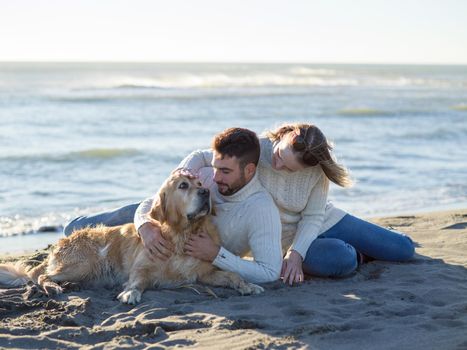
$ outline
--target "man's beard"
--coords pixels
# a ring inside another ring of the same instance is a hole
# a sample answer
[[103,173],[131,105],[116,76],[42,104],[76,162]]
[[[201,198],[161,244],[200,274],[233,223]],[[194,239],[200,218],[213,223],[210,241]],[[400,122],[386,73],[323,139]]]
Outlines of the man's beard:
[[242,172],[240,179],[236,182],[230,185],[228,185],[224,183],[218,182],[217,184],[219,193],[225,196],[229,196],[232,195],[237,192],[242,188],[244,187],[246,183],[246,179],[243,173]]

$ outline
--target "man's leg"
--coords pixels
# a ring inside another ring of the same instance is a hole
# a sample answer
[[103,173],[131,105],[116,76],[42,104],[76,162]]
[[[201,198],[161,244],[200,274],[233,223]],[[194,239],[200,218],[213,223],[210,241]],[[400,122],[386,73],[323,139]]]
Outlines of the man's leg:
[[73,231],[86,227],[94,227],[98,225],[113,226],[121,225],[133,222],[134,218],[135,212],[140,203],[137,203],[129,205],[107,212],[102,212],[94,215],[86,216],[80,216],[76,218],[69,223],[65,226],[63,232],[65,236],[69,236]]
[[360,252],[374,259],[389,261],[406,261],[412,258],[414,254],[414,245],[412,240],[407,236],[401,233],[389,230],[382,227],[360,219],[348,214],[334,226],[319,236],[325,238],[334,238],[339,239],[351,245]]
[[357,254],[355,248],[341,240],[332,238],[318,238],[310,245],[303,263],[303,268],[304,272],[310,275],[322,277],[343,277],[350,274],[355,271],[358,265]]

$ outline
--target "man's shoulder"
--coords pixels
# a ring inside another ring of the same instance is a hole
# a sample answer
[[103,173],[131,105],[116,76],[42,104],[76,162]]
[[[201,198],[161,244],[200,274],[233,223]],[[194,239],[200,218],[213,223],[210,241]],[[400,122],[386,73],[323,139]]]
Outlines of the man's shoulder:
[[249,205],[254,205],[256,208],[259,203],[263,207],[268,207],[270,206],[275,207],[275,205],[274,201],[272,197],[266,189],[262,186],[261,186],[258,190],[247,198],[244,202]]
[[251,233],[258,232],[259,227],[261,232],[265,229],[271,232],[278,232],[280,235],[280,215],[279,210],[275,204],[273,199],[269,193],[264,188],[256,192],[243,202],[243,210],[246,215],[244,218],[244,223]]

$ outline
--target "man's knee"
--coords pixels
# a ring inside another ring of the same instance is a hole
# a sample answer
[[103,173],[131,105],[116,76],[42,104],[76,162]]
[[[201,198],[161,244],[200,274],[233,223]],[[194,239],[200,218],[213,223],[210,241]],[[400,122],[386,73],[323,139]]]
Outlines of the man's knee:
[[399,240],[398,248],[396,253],[397,257],[395,260],[403,262],[412,259],[415,253],[415,245],[411,238],[406,235],[401,234]]
[[76,230],[77,230],[84,227],[82,225],[83,216],[79,216],[68,223],[68,224],[64,226],[63,233],[65,236],[69,236]]

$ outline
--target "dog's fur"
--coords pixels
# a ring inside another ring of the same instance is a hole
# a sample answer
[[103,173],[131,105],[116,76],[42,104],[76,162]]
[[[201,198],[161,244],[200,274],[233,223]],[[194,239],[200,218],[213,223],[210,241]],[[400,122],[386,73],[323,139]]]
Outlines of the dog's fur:
[[215,242],[219,244],[219,237],[209,215],[211,210],[209,191],[201,187],[200,182],[177,173],[168,178],[159,192],[159,198],[154,203],[149,216],[160,223],[163,237],[174,244],[174,252],[168,260],[151,260],[133,224],[111,227],[100,226],[95,228],[87,228],[76,231],[68,237],[61,239],[46,260],[38,266],[28,271],[9,265],[0,265],[0,284],[12,286],[24,285],[29,279],[38,284],[50,295],[62,292],[59,282],[72,282],[98,284],[124,284],[124,289],[117,297],[123,303],[135,304],[140,301],[143,290],[152,287],[172,287],[185,283],[199,282],[215,286],[230,287],[237,290],[242,294],[255,294],[264,291],[261,287],[244,281],[238,274],[219,270],[210,263],[202,261],[184,254],[184,246],[191,235],[203,231],[210,235]]

